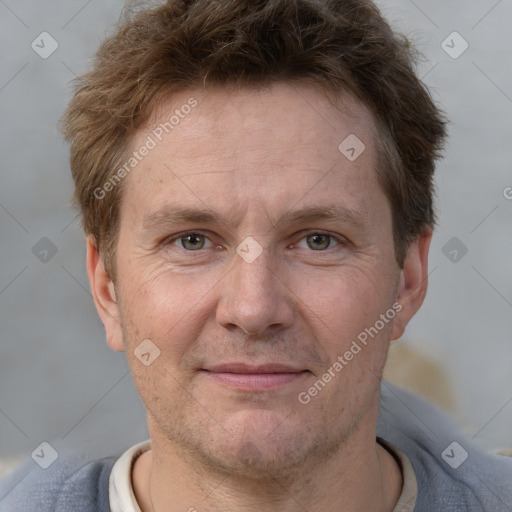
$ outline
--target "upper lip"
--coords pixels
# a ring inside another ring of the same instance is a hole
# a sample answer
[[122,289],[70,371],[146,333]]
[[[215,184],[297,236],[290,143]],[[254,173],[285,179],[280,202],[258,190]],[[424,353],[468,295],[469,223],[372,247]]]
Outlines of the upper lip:
[[256,374],[285,373],[298,373],[306,370],[302,368],[297,368],[289,365],[273,363],[257,365],[252,365],[240,362],[236,362],[234,363],[228,363],[210,366],[202,369],[208,371],[222,373]]

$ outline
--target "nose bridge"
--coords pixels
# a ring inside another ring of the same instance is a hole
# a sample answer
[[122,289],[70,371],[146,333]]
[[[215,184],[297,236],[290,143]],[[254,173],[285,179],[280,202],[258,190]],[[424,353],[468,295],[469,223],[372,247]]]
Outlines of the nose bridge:
[[218,322],[226,327],[230,324],[235,325],[249,333],[257,333],[265,331],[268,327],[276,325],[284,326],[289,325],[293,317],[293,312],[287,300],[286,288],[276,276],[280,268],[271,250],[263,247],[250,237],[238,246],[234,265],[226,279],[222,291],[222,295],[217,313]]
[[276,268],[274,258],[269,248],[258,247],[256,242],[251,236],[241,243],[237,249],[237,256],[236,261],[232,276],[234,291],[243,294],[248,298],[252,297],[267,298],[270,294],[270,288],[275,280]]

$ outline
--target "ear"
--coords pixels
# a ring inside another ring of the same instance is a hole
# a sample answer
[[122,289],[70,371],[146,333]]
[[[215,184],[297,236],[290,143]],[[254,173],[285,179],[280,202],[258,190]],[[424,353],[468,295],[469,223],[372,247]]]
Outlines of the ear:
[[403,268],[400,272],[399,284],[397,292],[397,303],[401,304],[401,309],[395,318],[391,335],[391,340],[395,340],[401,337],[408,323],[423,303],[426,294],[428,281],[428,253],[432,236],[432,231],[429,227],[412,243],[408,249]]
[[106,332],[107,342],[111,348],[117,351],[124,351],[124,347],[120,320],[119,309],[117,302],[114,284],[107,273],[95,242],[92,236],[87,236],[87,259],[86,266],[95,305],[103,324]]

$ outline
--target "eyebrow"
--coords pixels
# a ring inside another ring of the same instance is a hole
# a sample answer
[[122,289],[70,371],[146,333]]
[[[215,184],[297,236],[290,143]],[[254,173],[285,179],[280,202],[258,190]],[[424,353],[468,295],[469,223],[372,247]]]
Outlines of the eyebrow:
[[[144,216],[142,225],[144,230],[151,230],[163,225],[173,225],[183,223],[188,223],[217,225],[221,224],[231,228],[237,227],[240,222],[235,222],[232,218],[224,217],[219,214],[212,211],[186,207],[175,207],[165,206],[157,210]],[[362,215],[358,213],[336,204],[319,207],[306,207],[302,209],[285,212],[273,226],[280,224],[303,224],[311,222],[327,221],[353,225],[355,227],[362,227],[366,224],[363,219]]]

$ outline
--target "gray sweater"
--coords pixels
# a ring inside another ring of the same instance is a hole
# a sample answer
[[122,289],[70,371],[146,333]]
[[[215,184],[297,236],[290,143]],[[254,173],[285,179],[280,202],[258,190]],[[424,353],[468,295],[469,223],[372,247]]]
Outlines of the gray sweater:
[[[512,512],[512,458],[485,453],[472,444],[441,412],[427,402],[383,381],[381,389],[381,401],[377,436],[396,446],[410,459],[418,481],[418,495],[414,512]],[[23,464],[14,472],[0,482],[0,512],[110,512],[108,495],[109,475],[117,456],[111,456],[91,461],[79,453],[60,457],[46,470],[41,469],[31,459]]]

